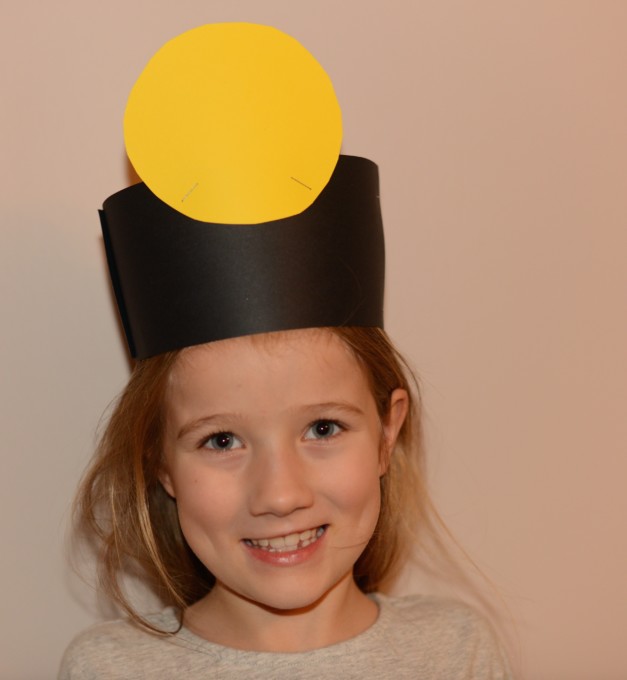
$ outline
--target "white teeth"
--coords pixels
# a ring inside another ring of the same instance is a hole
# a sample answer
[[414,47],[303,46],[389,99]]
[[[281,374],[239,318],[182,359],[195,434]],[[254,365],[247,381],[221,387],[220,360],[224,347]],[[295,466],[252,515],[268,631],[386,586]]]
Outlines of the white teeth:
[[259,548],[263,548],[271,552],[286,552],[306,547],[316,541],[324,532],[324,527],[320,527],[316,529],[309,529],[299,533],[295,533],[279,537],[259,539],[247,539],[246,543]]
[[294,533],[289,535],[285,537],[285,545],[288,547],[295,547],[298,545],[299,541],[299,534]]
[[269,539],[269,543],[272,548],[281,548],[285,547],[285,538],[283,537],[275,537],[277,538],[273,538]]

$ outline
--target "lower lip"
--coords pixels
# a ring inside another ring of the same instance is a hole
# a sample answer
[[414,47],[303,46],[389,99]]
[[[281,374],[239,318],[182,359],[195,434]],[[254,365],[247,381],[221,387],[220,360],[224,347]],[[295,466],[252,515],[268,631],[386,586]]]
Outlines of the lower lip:
[[299,565],[311,559],[318,550],[325,539],[327,532],[326,526],[324,533],[316,540],[305,547],[291,551],[279,552],[274,552],[258,547],[243,543],[249,554],[257,560],[273,566],[287,567]]

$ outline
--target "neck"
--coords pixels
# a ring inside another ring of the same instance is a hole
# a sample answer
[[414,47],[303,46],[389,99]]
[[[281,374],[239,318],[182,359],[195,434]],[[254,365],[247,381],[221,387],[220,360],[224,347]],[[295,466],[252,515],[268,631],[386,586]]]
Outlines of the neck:
[[185,625],[194,633],[211,642],[242,650],[272,652],[303,652],[337,643],[355,636],[367,629],[375,622],[378,613],[376,604],[360,591],[349,574],[316,602],[298,609],[281,610],[268,607],[240,596],[218,582],[209,594],[186,610],[184,618]]

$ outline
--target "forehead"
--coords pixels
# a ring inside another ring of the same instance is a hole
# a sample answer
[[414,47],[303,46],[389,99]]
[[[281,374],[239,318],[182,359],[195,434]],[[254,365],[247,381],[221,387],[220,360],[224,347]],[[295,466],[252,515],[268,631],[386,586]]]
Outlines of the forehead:
[[369,392],[365,375],[353,352],[338,336],[328,329],[301,329],[241,337],[188,348],[181,352],[172,370],[167,398],[170,403],[185,399],[192,393],[203,392],[226,398],[236,393],[240,399],[246,392],[263,398],[275,394],[300,395],[307,390],[309,399],[327,398],[342,388]]

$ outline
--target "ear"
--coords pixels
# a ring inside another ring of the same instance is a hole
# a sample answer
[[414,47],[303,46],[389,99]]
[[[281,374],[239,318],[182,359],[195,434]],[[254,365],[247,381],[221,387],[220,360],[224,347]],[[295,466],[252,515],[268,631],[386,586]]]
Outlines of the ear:
[[163,487],[168,494],[171,498],[176,498],[176,496],[172,482],[171,476],[164,464],[160,470],[158,476],[160,482]]
[[380,467],[380,476],[386,472],[401,428],[407,415],[409,406],[409,399],[407,391],[401,388],[397,388],[392,393],[390,397],[390,405],[386,420],[383,422],[382,441],[383,445],[381,454]]

